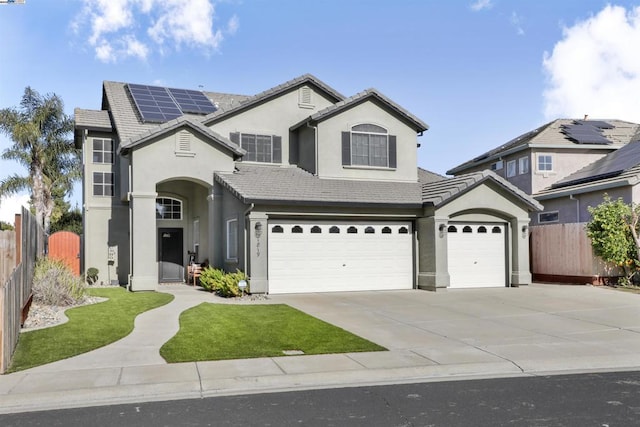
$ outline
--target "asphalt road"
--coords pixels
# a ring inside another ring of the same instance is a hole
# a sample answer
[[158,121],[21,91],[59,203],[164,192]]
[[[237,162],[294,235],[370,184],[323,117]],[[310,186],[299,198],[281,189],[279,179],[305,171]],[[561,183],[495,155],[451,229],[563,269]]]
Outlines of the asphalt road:
[[611,427],[640,425],[640,371],[611,373],[473,380],[303,391],[110,406],[5,415],[0,415],[0,426],[94,426],[342,426],[588,426]]

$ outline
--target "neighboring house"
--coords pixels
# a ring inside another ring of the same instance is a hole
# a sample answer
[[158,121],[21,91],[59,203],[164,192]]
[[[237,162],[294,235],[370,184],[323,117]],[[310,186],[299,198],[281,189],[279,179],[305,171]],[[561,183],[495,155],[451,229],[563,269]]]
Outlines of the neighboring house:
[[640,125],[618,120],[581,120],[559,119],[542,126],[478,157],[452,169],[447,173],[455,175],[490,168],[544,205],[544,211],[532,213],[531,220],[532,229],[536,231],[532,243],[532,250],[534,278],[539,280],[594,282],[601,276],[609,274],[601,262],[594,258],[583,226],[591,219],[587,206],[595,206],[602,202],[605,192],[614,198],[623,197],[627,202],[636,201],[640,193],[635,187],[636,167],[640,162],[640,153],[636,142],[639,138]]
[[174,89],[104,81],[101,111],[76,109],[76,143],[84,152],[84,266],[99,268],[102,280],[125,284],[132,290],[154,290],[159,283],[185,281],[185,265],[192,259],[231,271],[241,269],[250,276],[252,293],[305,292],[522,285],[530,283],[527,229],[530,213],[542,208],[537,202],[496,174],[485,170],[450,179],[417,168],[417,138],[429,127],[421,120],[373,88],[347,98],[313,76],[304,75],[252,97]]

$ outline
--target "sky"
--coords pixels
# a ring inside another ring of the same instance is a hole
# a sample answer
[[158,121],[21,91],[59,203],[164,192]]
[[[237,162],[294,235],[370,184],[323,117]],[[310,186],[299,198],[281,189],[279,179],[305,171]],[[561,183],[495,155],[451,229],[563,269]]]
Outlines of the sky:
[[[325,0],[321,1],[275,0],[27,0],[24,5],[0,5],[0,108],[17,107],[27,85],[43,94],[55,93],[64,100],[66,113],[73,114],[74,108],[100,109],[102,80],[108,80],[252,95],[309,72],[348,97],[372,86],[426,122],[430,128],[419,140],[418,166],[442,174],[463,162],[556,118],[620,119],[640,123],[640,1],[569,0]],[[28,199],[27,195],[0,199],[0,220],[13,222],[13,215]],[[0,180],[14,173],[24,175],[27,171],[12,162],[0,160]],[[82,205],[79,185],[69,198],[73,207]],[[6,135],[0,135],[0,153],[12,144]]]

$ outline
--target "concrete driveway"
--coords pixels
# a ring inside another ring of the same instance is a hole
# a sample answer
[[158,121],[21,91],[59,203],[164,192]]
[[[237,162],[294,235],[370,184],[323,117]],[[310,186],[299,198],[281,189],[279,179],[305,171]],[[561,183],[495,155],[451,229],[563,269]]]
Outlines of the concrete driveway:
[[[394,360],[385,360],[385,367],[423,366],[426,362],[434,365],[485,364],[510,362],[521,372],[549,372],[640,367],[640,295],[597,287],[535,284],[527,287],[511,288],[450,290],[441,292],[403,291],[282,295],[271,297],[274,302],[283,302],[393,350],[386,355]],[[381,355],[351,354],[351,358],[366,365],[368,361],[381,361]]]

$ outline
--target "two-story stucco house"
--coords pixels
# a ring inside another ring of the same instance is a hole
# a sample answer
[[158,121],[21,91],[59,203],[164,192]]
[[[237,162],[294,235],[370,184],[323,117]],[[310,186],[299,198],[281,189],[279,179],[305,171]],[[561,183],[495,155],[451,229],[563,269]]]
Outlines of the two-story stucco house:
[[417,168],[418,137],[429,127],[421,120],[373,88],[347,98],[312,75],[304,75],[254,96],[192,91],[105,81],[101,110],[76,109],[76,143],[84,152],[84,268],[98,267],[101,279],[128,285],[131,290],[154,290],[159,283],[185,281],[185,265],[192,259],[231,271],[239,269],[249,274],[252,293],[306,292],[521,285],[530,283],[527,229],[530,213],[541,208],[537,202],[496,174],[484,170],[449,179]]

